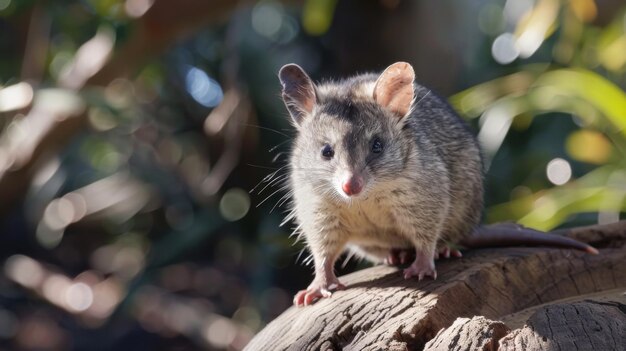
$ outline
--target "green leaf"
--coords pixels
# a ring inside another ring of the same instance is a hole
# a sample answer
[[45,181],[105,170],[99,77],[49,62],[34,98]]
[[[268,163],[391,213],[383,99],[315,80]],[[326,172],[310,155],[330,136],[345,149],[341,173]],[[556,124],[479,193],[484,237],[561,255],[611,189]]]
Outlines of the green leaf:
[[555,88],[561,93],[571,95],[588,102],[602,113],[617,129],[621,134],[626,136],[626,94],[619,87],[603,77],[591,71],[583,69],[560,69],[545,73],[538,78],[534,85],[537,86],[549,86]]

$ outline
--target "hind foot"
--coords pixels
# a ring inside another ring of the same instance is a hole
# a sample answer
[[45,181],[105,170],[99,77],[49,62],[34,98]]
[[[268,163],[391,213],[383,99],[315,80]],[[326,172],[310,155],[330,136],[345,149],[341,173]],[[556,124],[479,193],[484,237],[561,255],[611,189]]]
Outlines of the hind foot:
[[457,249],[454,249],[447,246],[445,246],[437,251],[434,255],[434,259],[436,260],[440,258],[440,257],[447,258],[454,257],[458,258],[462,257],[462,253]]
[[[415,249],[390,249],[388,256],[384,260],[384,264],[396,266],[407,264],[415,259]],[[446,246],[442,248],[435,252],[433,257],[436,261],[440,258],[448,258],[452,257],[459,258],[463,256],[461,252],[457,249],[454,249]]]
[[415,249],[390,249],[388,256],[384,259],[384,263],[390,265],[396,266],[399,265],[403,265],[408,263],[415,259]]

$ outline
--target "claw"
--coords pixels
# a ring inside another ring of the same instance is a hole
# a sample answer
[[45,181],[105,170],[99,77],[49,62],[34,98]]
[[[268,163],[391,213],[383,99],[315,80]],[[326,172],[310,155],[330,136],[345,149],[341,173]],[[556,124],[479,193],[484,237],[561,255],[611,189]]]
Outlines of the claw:
[[429,276],[436,280],[437,274],[435,268],[433,257],[434,257],[434,252],[422,252],[417,253],[416,257],[412,264],[403,271],[404,278],[409,279],[413,277],[417,277],[419,282],[420,281],[426,278],[425,277]]
[[427,277],[429,276],[435,279],[437,278],[437,274],[435,269],[433,267],[432,269],[428,268],[424,269],[420,267],[416,267],[412,265],[403,271],[404,279],[409,279],[413,277],[417,277],[419,281],[423,280]]
[[345,285],[341,284],[339,281],[329,284],[319,284],[314,281],[306,290],[302,290],[297,293],[294,297],[293,302],[298,307],[311,305],[321,298],[328,298],[332,296],[333,291],[345,289]]
[[461,252],[457,249],[453,249],[450,251],[451,255],[452,256],[456,258],[461,258],[463,256]]
[[434,259],[436,260],[442,257],[444,258],[448,258],[453,257],[458,258],[462,257],[462,253],[457,249],[453,249],[449,247],[445,247],[434,253]]
[[392,265],[403,265],[408,263],[414,258],[415,254],[415,249],[395,249],[391,249],[388,256],[385,259],[385,263]]
[[398,249],[391,249],[388,256],[385,259],[385,263],[389,265],[393,265],[395,266],[400,264],[399,256],[399,252]]

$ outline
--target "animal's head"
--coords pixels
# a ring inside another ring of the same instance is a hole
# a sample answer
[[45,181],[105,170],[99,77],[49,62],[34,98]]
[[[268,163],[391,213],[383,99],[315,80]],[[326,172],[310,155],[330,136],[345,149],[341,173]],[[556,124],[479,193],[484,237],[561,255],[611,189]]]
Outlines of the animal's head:
[[282,67],[279,76],[282,86],[282,97],[298,132],[294,149],[292,170],[312,184],[320,193],[334,192],[345,198],[355,198],[371,189],[382,189],[385,183],[393,180],[404,167],[407,149],[404,126],[411,109],[414,98],[414,71],[409,63],[399,62],[389,66],[381,75],[364,75],[341,81],[315,85],[302,68],[295,64],[289,64]]

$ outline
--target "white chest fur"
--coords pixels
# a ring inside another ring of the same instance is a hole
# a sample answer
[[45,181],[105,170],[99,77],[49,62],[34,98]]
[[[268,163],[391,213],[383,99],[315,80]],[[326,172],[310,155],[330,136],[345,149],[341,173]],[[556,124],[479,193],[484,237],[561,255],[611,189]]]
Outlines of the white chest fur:
[[407,241],[401,234],[401,230],[398,226],[397,214],[394,211],[392,204],[394,200],[394,195],[390,193],[378,193],[367,196],[360,200],[345,204],[339,207],[338,211],[341,224],[344,229],[350,233],[350,243],[367,246],[400,247],[404,246]]

